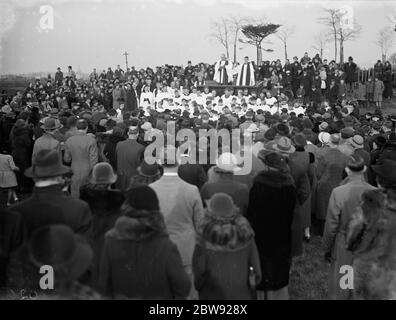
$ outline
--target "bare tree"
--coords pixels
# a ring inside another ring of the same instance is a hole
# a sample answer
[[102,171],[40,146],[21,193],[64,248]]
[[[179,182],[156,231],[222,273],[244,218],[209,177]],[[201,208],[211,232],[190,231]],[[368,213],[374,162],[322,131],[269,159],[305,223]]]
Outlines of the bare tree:
[[242,30],[243,25],[249,23],[250,19],[245,17],[232,16],[229,18],[230,32],[232,33],[233,49],[233,59],[234,63],[236,62],[237,58],[237,44],[239,40],[239,36]]
[[328,32],[327,34],[333,38],[334,42],[334,49],[335,57],[334,59],[336,62],[337,58],[337,50],[338,40],[337,42],[338,29],[339,21],[337,11],[336,9],[324,9],[324,15],[317,20],[323,24],[328,27]]
[[284,50],[285,60],[287,60],[287,44],[290,37],[295,33],[295,29],[293,25],[292,27],[284,27],[279,30],[275,35],[282,43],[284,47]]
[[218,21],[212,21],[211,24],[211,28],[212,32],[213,33],[209,34],[210,39],[219,43],[225,48],[227,58],[229,58],[229,48],[231,40],[230,39],[231,35],[230,26],[230,20],[229,20],[225,18],[222,18]]
[[350,41],[356,40],[360,33],[362,28],[352,17],[348,17],[353,21],[347,21],[348,18],[345,14],[342,9],[324,9],[325,15],[318,20],[325,24],[328,28],[328,35],[334,39],[335,59],[337,61],[337,43],[339,46],[340,50],[340,54],[339,58],[341,64],[344,60],[344,46],[345,42]]
[[316,50],[320,53],[320,58],[323,59],[323,52],[326,46],[328,40],[328,36],[325,32],[321,32],[313,36],[314,45],[313,43],[312,48]]
[[[360,34],[362,28],[355,20],[353,23],[353,27],[351,28],[347,28],[343,27],[341,23],[338,29],[338,35],[337,37],[339,42],[340,52],[340,63],[344,63],[344,43],[348,41],[353,41],[357,39]],[[340,19],[341,21],[341,16]]]
[[395,31],[387,27],[385,27],[378,32],[377,37],[378,37],[375,43],[381,50],[382,58],[383,61],[385,61],[388,53],[390,49],[393,45],[394,44],[396,35],[395,36]]
[[395,67],[396,69],[396,52],[394,53],[391,55],[390,55],[389,59],[394,69]]

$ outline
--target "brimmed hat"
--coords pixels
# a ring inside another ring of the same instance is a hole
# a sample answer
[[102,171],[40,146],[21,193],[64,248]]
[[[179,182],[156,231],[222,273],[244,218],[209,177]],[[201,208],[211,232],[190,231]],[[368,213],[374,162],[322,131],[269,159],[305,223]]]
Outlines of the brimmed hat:
[[350,127],[346,127],[340,130],[341,138],[344,139],[348,139],[353,137],[354,135],[354,130]]
[[265,141],[265,133],[261,130],[258,132],[257,132],[254,138],[254,142],[261,142]]
[[234,204],[232,197],[227,194],[223,193],[216,193],[208,200],[206,202],[208,210],[213,215],[222,217],[231,216],[237,213],[238,212],[237,208]]
[[12,109],[9,105],[5,105],[1,108],[1,112],[5,113],[9,113],[13,110]]
[[334,145],[338,145],[340,141],[340,135],[336,133],[335,134],[331,134],[330,137],[330,144]]
[[372,166],[373,171],[380,177],[388,183],[394,185],[396,185],[396,161],[388,159],[384,159],[381,164],[375,165]]
[[114,172],[112,167],[109,163],[105,162],[100,162],[95,165],[92,171],[91,183],[94,184],[111,184],[115,183],[117,179],[117,175]]
[[330,139],[331,135],[327,132],[320,132],[318,136],[319,141],[324,145],[328,145],[330,143]]
[[321,131],[325,131],[328,127],[329,126],[327,122],[322,122],[319,126],[319,130]]
[[159,211],[159,201],[157,196],[155,192],[151,187],[144,185],[139,185],[133,187],[129,189],[126,195],[126,203],[134,209],[138,210]]
[[55,269],[53,270],[65,270],[67,277],[72,280],[78,279],[89,267],[91,264],[93,256],[93,252],[89,244],[84,239],[82,236],[74,234],[73,230],[69,227],[65,225],[55,225],[57,224],[43,227],[36,230],[32,235],[31,240],[29,243],[29,253],[31,262],[38,267],[45,265],[49,265]]
[[145,131],[151,130],[152,128],[152,124],[149,122],[144,122],[146,123],[142,124],[141,129]]
[[49,117],[44,120],[44,124],[40,127],[45,131],[48,131],[55,130],[59,128],[60,128],[60,124],[58,120],[57,122],[57,119],[50,117]]
[[150,164],[143,160],[141,164],[137,169],[139,175],[148,178],[156,178],[161,176],[161,172],[160,167],[157,162]]
[[289,138],[285,137],[282,137],[272,146],[273,150],[283,153],[290,154],[295,152],[295,147],[291,144],[291,140]]
[[227,152],[223,152],[219,157],[216,162],[216,169],[221,171],[228,172],[233,172],[238,168],[237,165],[237,159],[235,155],[231,153]]
[[279,135],[285,136],[289,134],[290,131],[288,126],[287,125],[283,123],[278,123],[276,127],[276,131],[277,131]]
[[34,162],[31,167],[26,169],[24,173],[26,177],[35,178],[48,178],[52,177],[61,176],[71,172],[70,167],[64,166],[61,162],[59,154],[56,150],[46,149],[41,149],[37,154]]
[[297,134],[293,137],[293,141],[295,145],[296,146],[300,146],[305,147],[303,146],[307,145],[307,140],[304,134]]
[[263,151],[265,152],[261,152],[260,157],[264,164],[271,168],[279,170],[284,172],[288,171],[288,166],[285,160],[282,155],[276,152],[267,152]]
[[264,133],[264,137],[267,141],[271,141],[274,140],[277,133],[275,129],[271,128],[269,129]]
[[351,142],[350,142],[352,146],[356,149],[362,149],[364,146],[364,139],[363,137],[359,135],[355,135],[351,140]]

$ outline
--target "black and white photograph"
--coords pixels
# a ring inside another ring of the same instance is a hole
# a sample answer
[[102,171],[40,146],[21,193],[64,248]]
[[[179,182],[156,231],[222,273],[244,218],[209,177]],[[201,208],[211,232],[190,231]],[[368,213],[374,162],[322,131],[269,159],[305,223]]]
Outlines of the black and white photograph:
[[[265,300],[396,300],[396,1],[229,0],[0,0],[0,306],[12,300],[128,300],[127,308],[142,313],[136,319],[149,319],[152,315],[164,319],[230,316],[241,319],[265,308]],[[305,317],[314,316],[306,309]]]

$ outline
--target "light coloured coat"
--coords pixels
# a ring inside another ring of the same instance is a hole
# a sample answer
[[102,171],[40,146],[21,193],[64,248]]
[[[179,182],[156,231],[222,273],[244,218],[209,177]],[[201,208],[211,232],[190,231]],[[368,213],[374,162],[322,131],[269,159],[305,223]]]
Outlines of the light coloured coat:
[[337,300],[352,299],[352,291],[340,288],[340,279],[343,275],[340,271],[341,266],[346,265],[352,266],[353,262],[353,257],[351,252],[346,249],[346,234],[348,226],[352,216],[362,202],[362,195],[365,191],[375,189],[375,188],[364,181],[364,175],[355,174],[347,177],[340,186],[334,189],[331,194],[328,207],[323,239],[324,252],[331,253],[331,265],[329,277],[329,298]]
[[93,168],[98,161],[98,149],[96,141],[94,137],[83,132],[79,131],[73,136],[67,139],[65,146],[66,146],[64,157],[64,162],[71,162],[71,167],[73,174],[71,188],[71,195],[76,198],[79,198],[80,187],[88,182],[88,178],[90,175]]

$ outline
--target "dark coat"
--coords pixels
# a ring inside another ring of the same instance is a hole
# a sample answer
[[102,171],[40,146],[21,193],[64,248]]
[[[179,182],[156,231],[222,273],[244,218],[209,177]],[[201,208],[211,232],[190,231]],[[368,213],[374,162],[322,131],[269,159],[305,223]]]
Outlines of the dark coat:
[[247,186],[241,183],[233,180],[233,174],[221,174],[218,180],[214,182],[208,182],[203,185],[201,191],[201,196],[203,200],[207,200],[211,198],[215,194],[221,192],[225,193],[232,197],[235,204],[240,210],[241,214],[245,215],[246,213],[249,201],[249,190]]
[[91,241],[93,248],[94,257],[93,258],[92,283],[96,288],[101,255],[103,247],[105,233],[114,227],[115,221],[120,217],[120,208],[124,200],[124,196],[120,190],[110,190],[102,188],[100,186],[88,185],[80,189],[80,199],[88,203],[92,213],[92,234]]
[[26,186],[29,184],[28,179],[23,173],[26,168],[30,167],[31,163],[31,157],[33,149],[32,131],[28,128],[13,128],[10,135],[12,150],[12,155],[16,166],[20,169],[17,173],[18,183]]
[[254,233],[246,218],[239,215],[231,218],[220,218],[211,216],[208,213],[200,226],[204,233],[198,237],[193,256],[193,265],[194,281],[195,287],[199,293],[199,300],[248,300],[252,299],[251,289],[249,285],[249,268],[252,266],[256,274],[255,279],[257,283],[261,281],[261,270],[259,257],[254,239]]
[[10,257],[11,252],[17,248],[21,245],[22,241],[23,232],[21,230],[20,215],[15,213],[4,210],[0,210],[0,289],[5,286],[6,280],[6,273],[7,267]]
[[125,90],[125,110],[129,111],[133,111],[138,109],[139,107],[140,94],[136,89],[136,92],[133,88],[130,90]]
[[107,158],[115,171],[117,171],[117,166],[116,151],[116,147],[118,143],[118,142],[126,140],[123,136],[111,135],[107,137],[106,146],[105,144],[104,154]]
[[291,175],[295,183],[296,188],[297,192],[297,201],[295,207],[292,226],[292,256],[298,256],[302,255],[303,251],[302,245],[303,237],[303,232],[304,218],[303,214],[304,210],[304,206],[308,205],[310,200],[311,190],[310,180],[308,175],[309,167],[309,162],[308,157],[305,152],[301,152],[301,155],[307,156],[306,158],[298,155],[294,158],[292,154],[288,161]]
[[349,63],[349,62],[344,65],[344,70],[346,74],[346,83],[355,82],[359,81],[358,80],[357,65],[353,62]]
[[130,184],[131,178],[138,174],[137,169],[141,162],[143,158],[144,154],[144,146],[140,144],[135,140],[129,139],[118,143],[116,147],[117,171],[118,177],[117,186],[121,191],[127,190]]
[[[297,147],[295,152],[289,156],[289,161],[294,163],[290,166],[293,168],[293,164],[301,167],[301,170],[304,170],[307,177],[308,177],[309,185],[305,185],[307,189],[309,186],[309,196],[302,204],[298,204],[295,211],[293,227],[293,242],[297,243],[301,243],[300,246],[302,248],[301,242],[303,237],[302,233],[305,228],[311,226],[311,217],[312,187],[315,180],[315,158],[312,152],[306,152],[303,148],[302,150]],[[308,181],[304,176],[304,182]]]
[[327,98],[329,101],[329,103],[332,107],[335,104],[338,98],[338,86],[336,85],[332,86],[334,87],[329,87],[329,88],[327,92]]
[[[63,192],[60,185],[54,185],[46,187],[34,187],[31,197],[11,207],[10,210],[20,213],[22,217],[22,221],[29,235],[38,227],[52,223],[63,223],[70,227],[75,233],[80,234],[86,238],[89,239],[91,235],[92,219],[90,208],[86,202],[70,197]],[[45,210],[43,209],[40,210],[40,206],[45,206],[49,208]]]
[[283,173],[271,170],[261,172],[256,178],[250,191],[248,212],[247,217],[251,224],[256,236],[256,241],[261,263],[262,276],[262,280],[258,287],[259,290],[276,290],[288,285],[291,260],[292,228],[293,214],[297,199],[296,188],[292,176],[288,173]]
[[325,220],[327,211],[328,204],[331,193],[334,188],[339,186],[339,185],[343,179],[343,175],[346,165],[348,157],[336,148],[328,148],[318,159],[318,168],[317,166],[318,181],[316,195],[316,210],[315,210],[317,218],[321,220]]
[[[84,236],[88,240],[91,223],[91,216],[89,208],[87,204],[80,200],[74,199],[66,195],[61,191],[60,186],[50,186],[52,187],[35,188],[31,197],[10,208],[13,217],[10,217],[8,223],[10,229],[17,230],[18,234],[13,236],[18,238],[18,243],[12,243],[13,248],[19,248],[13,251],[9,259],[9,263],[7,267],[7,276],[6,283],[7,287],[13,289],[18,292],[23,289],[26,290],[33,290],[42,293],[46,293],[39,289],[39,281],[42,276],[39,272],[39,268],[32,263],[29,258],[29,241],[31,236],[34,231],[42,227],[54,224],[63,224],[69,226],[76,232]],[[15,224],[10,227],[10,223]]]
[[175,244],[170,241],[169,236],[162,231],[154,231],[146,226],[139,219],[123,216],[117,220],[115,227],[106,234],[99,274],[99,286],[103,294],[116,298],[159,299],[174,299],[187,297],[191,286],[190,280],[183,267],[181,257]]

